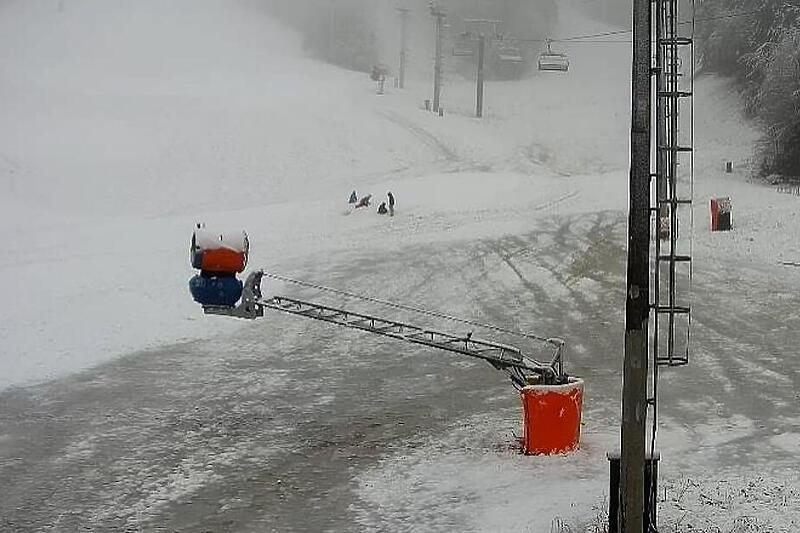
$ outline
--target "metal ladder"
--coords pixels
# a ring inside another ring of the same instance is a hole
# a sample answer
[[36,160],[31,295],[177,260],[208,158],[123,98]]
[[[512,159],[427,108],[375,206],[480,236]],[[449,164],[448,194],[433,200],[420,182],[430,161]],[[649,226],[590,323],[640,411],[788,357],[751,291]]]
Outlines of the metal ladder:
[[[691,281],[692,257],[691,239],[693,182],[693,93],[694,57],[693,38],[682,35],[681,27],[687,24],[679,21],[678,0],[654,0],[654,11],[656,98],[656,168],[654,176],[657,181],[654,212],[656,216],[654,295],[652,307],[654,312],[654,361],[657,366],[683,366],[689,363],[689,329],[691,314],[688,296]],[[688,74],[682,66],[685,58],[691,66]]]
[[[650,175],[657,181],[651,207],[655,227],[652,294],[650,304],[653,315],[652,364],[647,402],[651,417],[649,454],[657,458],[659,367],[682,367],[689,363],[691,312],[689,297],[691,291],[692,261],[694,138],[694,49],[693,38],[682,35],[681,29],[686,23],[679,21],[679,0],[652,0],[653,7],[651,25],[655,52],[653,74],[656,79],[655,88],[655,171]],[[652,526],[656,523],[657,493],[655,463],[650,462],[648,468],[651,483],[648,506],[651,514],[646,518]],[[691,35],[694,36],[694,14],[691,15]],[[688,59],[689,67],[684,69],[684,59]]]

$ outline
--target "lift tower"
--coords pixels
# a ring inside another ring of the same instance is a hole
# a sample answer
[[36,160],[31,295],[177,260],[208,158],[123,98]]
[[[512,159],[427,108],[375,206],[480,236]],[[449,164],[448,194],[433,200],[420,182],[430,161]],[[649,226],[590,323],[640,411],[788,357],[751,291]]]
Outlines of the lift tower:
[[441,9],[435,1],[430,1],[429,6],[431,15],[435,18],[435,49],[434,72],[434,82],[433,111],[439,114],[440,104],[440,98],[443,70],[443,48],[445,12]]
[[407,32],[409,9],[400,7],[396,9],[400,15],[401,19],[400,39],[401,39],[399,59],[398,82],[398,88],[403,89],[405,85],[405,76],[407,60]]
[[[679,0],[634,0],[633,80],[629,236],[620,487],[618,516],[612,516],[610,531],[614,533],[646,533],[656,526],[656,446],[659,367],[687,365],[689,360],[690,303],[692,264],[693,129],[694,20],[679,21]],[[655,133],[651,129],[651,102],[655,102]],[[649,451],[647,447],[647,414],[651,417]],[[656,194],[651,197],[651,182],[656,181]],[[653,332],[648,331],[651,311],[653,315]],[[691,23],[689,36],[680,31],[688,27]],[[656,154],[654,166],[650,160],[650,153]],[[652,272],[650,258],[651,248],[654,253]],[[647,450],[653,460],[645,461]],[[648,477],[653,486],[644,487]]]
[[644,508],[644,473],[646,434],[650,284],[649,261],[650,244],[651,116],[651,0],[633,0],[633,27],[632,104],[629,223],[627,275],[627,288],[623,375],[619,521],[621,533],[642,533]]

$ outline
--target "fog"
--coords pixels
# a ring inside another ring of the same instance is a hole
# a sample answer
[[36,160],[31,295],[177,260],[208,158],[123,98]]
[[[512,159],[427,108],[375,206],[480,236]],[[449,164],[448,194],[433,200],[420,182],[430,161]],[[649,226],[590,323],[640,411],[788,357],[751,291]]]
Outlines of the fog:
[[584,0],[588,12],[601,21],[617,25],[631,25],[632,0]]
[[[378,62],[391,68],[396,64],[401,40],[401,17],[398,8],[408,9],[407,45],[408,55],[408,68],[411,75],[428,71],[433,53],[434,39],[434,25],[427,0],[400,0],[396,2],[377,2],[369,0],[270,0],[264,3],[265,8],[297,29],[302,35],[307,53],[348,69],[365,71]],[[445,48],[450,48],[458,35],[466,30],[464,19],[490,19],[503,21],[498,25],[498,31],[507,39],[542,39],[550,35],[558,19],[557,0],[442,0],[437,4],[447,15],[444,38]]]
[[[623,27],[630,27],[632,18],[632,0],[583,0],[585,12],[599,21]],[[679,9],[682,14],[684,20],[689,18],[692,8],[692,3],[700,4],[700,0],[679,0]]]

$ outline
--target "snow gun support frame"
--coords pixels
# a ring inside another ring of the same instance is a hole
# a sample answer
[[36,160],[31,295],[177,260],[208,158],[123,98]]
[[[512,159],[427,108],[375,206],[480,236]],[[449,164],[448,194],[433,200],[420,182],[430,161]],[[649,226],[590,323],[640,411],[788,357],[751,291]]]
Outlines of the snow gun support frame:
[[264,298],[261,291],[261,282],[264,275],[263,270],[250,273],[244,284],[241,301],[236,307],[204,306],[205,314],[220,315],[252,320],[264,316],[264,309],[270,309],[334,324],[467,356],[485,360],[497,369],[506,371],[515,387],[519,389],[530,384],[556,385],[566,383],[568,378],[563,369],[563,353],[564,341],[557,338],[545,339],[553,354],[550,362],[542,363],[526,355],[518,347],[481,339],[473,338],[471,333],[466,335],[457,335],[425,328],[402,322],[381,318],[305,301],[279,296]]

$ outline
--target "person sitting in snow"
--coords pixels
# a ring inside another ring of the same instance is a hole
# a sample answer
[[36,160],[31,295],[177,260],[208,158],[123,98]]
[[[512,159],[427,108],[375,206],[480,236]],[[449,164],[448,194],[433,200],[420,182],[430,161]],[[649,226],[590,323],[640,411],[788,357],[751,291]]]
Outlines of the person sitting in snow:
[[377,214],[383,215],[387,214],[388,211],[385,202],[382,202],[378,208],[377,212],[379,213]]
[[368,207],[370,204],[371,198],[371,194],[368,194],[363,197],[360,200],[355,206],[355,208]]
[[355,190],[353,190],[350,196],[348,204],[356,204],[358,201],[357,194]]

